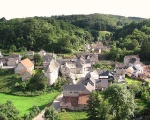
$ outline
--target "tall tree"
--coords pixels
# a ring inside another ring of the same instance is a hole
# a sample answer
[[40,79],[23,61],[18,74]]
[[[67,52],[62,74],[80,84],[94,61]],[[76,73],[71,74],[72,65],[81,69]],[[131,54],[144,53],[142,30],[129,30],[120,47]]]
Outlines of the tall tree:
[[111,108],[116,120],[123,120],[130,119],[130,117],[134,115],[135,104],[134,101],[134,97],[128,89],[127,91],[127,87],[125,85],[119,84],[115,84],[111,86],[106,89],[104,93],[106,100],[107,98],[109,102],[112,106]]
[[89,100],[87,101],[88,105],[87,115],[89,120],[96,120],[98,117],[98,113],[99,115],[98,111],[100,102],[98,95],[98,93],[96,92],[92,92],[89,96]]

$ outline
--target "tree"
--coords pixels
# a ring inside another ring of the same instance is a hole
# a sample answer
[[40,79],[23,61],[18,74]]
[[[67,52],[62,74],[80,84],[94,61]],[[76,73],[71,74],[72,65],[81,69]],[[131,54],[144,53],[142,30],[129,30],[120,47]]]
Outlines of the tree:
[[130,91],[126,89],[128,88],[124,85],[120,84],[115,84],[113,85],[112,85],[106,89],[104,93],[105,97],[105,99],[108,99],[108,101],[112,107],[111,106],[112,112],[112,114],[114,114],[116,120],[123,120],[130,119],[130,117],[134,115],[134,111],[135,107],[134,98]]
[[108,101],[105,100],[101,100],[100,105],[98,109],[99,111],[98,110],[99,115],[98,113],[98,119],[101,120],[111,120],[113,116],[109,113],[111,113],[111,106],[108,102]]
[[45,119],[48,120],[59,120],[59,117],[57,112],[56,112],[54,107],[51,107],[47,108],[44,114]]
[[100,110],[98,110],[100,102],[98,95],[98,93],[96,92],[92,92],[89,96],[89,100],[87,101],[88,105],[87,115],[89,120],[96,120],[98,117],[98,113],[99,115],[98,111]]
[[29,55],[25,55],[20,59],[22,60],[28,58],[29,59],[30,58]]
[[[14,120],[19,120],[20,118],[18,116],[19,112],[12,103],[11,101],[8,101],[4,104],[0,104],[0,116],[1,116],[0,120],[2,119],[3,120],[3,119],[5,120],[9,119]],[[3,118],[7,118],[5,119]]]
[[39,66],[42,65],[43,60],[41,56],[38,54],[34,54],[34,61],[35,65]]

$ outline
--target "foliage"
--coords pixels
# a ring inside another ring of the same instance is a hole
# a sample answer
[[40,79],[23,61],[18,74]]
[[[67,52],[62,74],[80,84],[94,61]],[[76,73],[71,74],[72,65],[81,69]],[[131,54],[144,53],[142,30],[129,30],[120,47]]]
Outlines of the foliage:
[[53,87],[51,88],[58,91],[62,91],[63,90],[63,86],[68,83],[68,80],[64,77],[59,77],[56,81],[51,87]]
[[5,120],[6,119],[7,120],[7,119],[11,120],[15,120],[18,119],[19,120],[18,113],[19,115],[19,112],[15,107],[11,101],[8,101],[4,104],[0,104],[0,110],[1,116],[2,118],[0,119]]
[[41,110],[45,108],[45,106],[49,105],[56,97],[59,93],[58,92],[54,92],[52,93],[48,92],[42,95],[32,97],[22,96],[17,96],[6,94],[0,93],[0,98],[3,98],[0,100],[0,104],[2,104],[9,100],[11,100],[16,108],[17,108],[18,111],[19,109],[19,116],[23,117],[25,113],[26,114],[28,114],[29,113],[31,108],[34,106],[38,106],[40,109]]
[[43,61],[42,57],[38,54],[34,54],[34,63],[37,67],[38,66],[42,65]]
[[[3,21],[0,22],[0,48],[1,48],[10,52],[19,51],[23,51],[30,50],[39,51],[40,49],[44,49],[47,51],[58,53],[61,52],[60,46],[59,48],[60,40],[63,42],[64,38],[64,36],[69,36],[69,41],[72,41],[73,39],[74,44],[82,45],[77,43],[79,43],[84,40],[85,36],[87,38],[85,30],[82,29],[63,21],[60,21],[53,18],[39,17],[36,17],[32,18],[12,19],[11,20]],[[67,52],[72,49],[74,49],[74,46],[71,45],[71,42],[69,45],[70,47],[68,51],[65,52]],[[62,46],[62,48],[66,50],[65,46]],[[78,47],[75,48],[78,49]]]
[[108,101],[112,107],[111,106],[112,113],[115,117],[116,120],[122,120],[129,119],[134,115],[134,111],[135,107],[134,98],[132,94],[131,94],[129,90],[127,90],[126,86],[121,84],[115,84],[113,85],[112,85],[109,87],[104,91],[104,95],[105,99],[108,99]]
[[30,113],[29,114],[25,114],[24,116],[24,120],[32,120],[32,118],[33,118],[39,114],[40,110],[38,106],[33,106],[31,109]]
[[44,115],[44,116],[46,120],[59,120],[59,117],[57,112],[56,112],[54,107],[50,107],[46,109]]
[[30,58],[29,55],[25,55],[20,59],[23,60],[27,58],[29,59]]
[[98,117],[98,109],[100,102],[98,95],[98,93],[96,92],[92,92],[89,96],[89,100],[87,101],[88,105],[87,115],[89,120],[96,120]]
[[108,64],[104,62],[100,62],[98,63],[93,65],[94,68],[99,69],[105,69],[112,70],[113,68],[113,66]]
[[38,90],[36,91],[41,90],[45,90],[46,89],[48,85],[48,81],[46,77],[45,77],[43,72],[41,71],[43,70],[38,70],[37,73],[34,73],[36,74],[32,77],[31,78],[28,83],[27,86],[28,88],[27,89],[31,90],[29,91],[33,91]]

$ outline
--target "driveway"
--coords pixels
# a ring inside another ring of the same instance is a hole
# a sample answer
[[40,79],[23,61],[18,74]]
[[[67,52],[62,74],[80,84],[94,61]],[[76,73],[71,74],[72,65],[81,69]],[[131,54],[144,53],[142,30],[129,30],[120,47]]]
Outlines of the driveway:
[[[63,96],[62,92],[60,95],[58,95],[56,99],[55,98],[51,106],[53,106],[58,113],[60,110],[60,102]],[[43,120],[45,119],[41,116],[44,116],[44,113],[47,107],[43,110],[34,118],[31,120]]]

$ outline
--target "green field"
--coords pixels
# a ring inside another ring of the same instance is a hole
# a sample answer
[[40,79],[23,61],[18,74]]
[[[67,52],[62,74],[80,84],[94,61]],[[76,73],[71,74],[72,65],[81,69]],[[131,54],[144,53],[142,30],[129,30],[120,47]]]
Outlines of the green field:
[[87,119],[86,112],[60,112],[59,115],[60,116],[60,120],[86,120]]
[[12,102],[17,109],[18,111],[19,109],[20,114],[19,114],[22,118],[22,116],[27,113],[28,114],[31,108],[35,105],[36,105],[41,109],[42,109],[47,105],[48,105],[49,102],[50,104],[59,93],[57,92],[53,92],[55,93],[49,93],[42,95],[33,97],[29,97],[15,96],[6,94],[0,93],[0,103],[6,103],[7,100],[12,101]]

